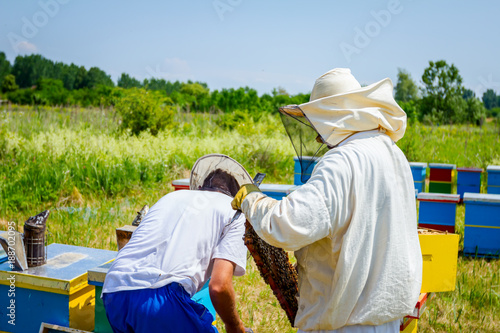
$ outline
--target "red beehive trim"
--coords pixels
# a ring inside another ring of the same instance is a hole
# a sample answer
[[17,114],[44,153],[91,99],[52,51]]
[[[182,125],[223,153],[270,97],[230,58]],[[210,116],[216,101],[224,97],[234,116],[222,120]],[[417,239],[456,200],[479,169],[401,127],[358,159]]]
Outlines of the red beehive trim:
[[430,181],[452,182],[452,169],[430,168],[430,173],[430,178],[429,176]]

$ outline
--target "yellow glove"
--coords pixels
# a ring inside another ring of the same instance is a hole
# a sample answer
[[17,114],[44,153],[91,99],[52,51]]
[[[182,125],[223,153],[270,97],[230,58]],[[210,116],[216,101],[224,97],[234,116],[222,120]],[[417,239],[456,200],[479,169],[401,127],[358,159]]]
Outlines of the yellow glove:
[[236,210],[241,210],[241,205],[243,201],[247,195],[253,192],[261,192],[259,188],[256,185],[252,184],[246,184],[241,187],[235,196],[231,204],[233,209]]

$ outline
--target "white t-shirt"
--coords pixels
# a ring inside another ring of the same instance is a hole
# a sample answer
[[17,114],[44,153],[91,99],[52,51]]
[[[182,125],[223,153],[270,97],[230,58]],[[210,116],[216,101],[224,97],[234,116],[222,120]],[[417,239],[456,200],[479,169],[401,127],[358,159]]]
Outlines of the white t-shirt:
[[108,272],[103,287],[103,293],[149,288],[159,288],[173,282],[180,283],[191,296],[201,289],[211,276],[214,258],[219,258],[228,260],[236,264],[235,275],[239,276],[245,273],[247,249],[242,239],[244,232],[244,215],[227,227],[226,226],[236,212],[231,207],[232,198],[219,192],[182,190],[170,193],[159,200],[149,211],[139,226],[134,232],[128,244],[120,250]]

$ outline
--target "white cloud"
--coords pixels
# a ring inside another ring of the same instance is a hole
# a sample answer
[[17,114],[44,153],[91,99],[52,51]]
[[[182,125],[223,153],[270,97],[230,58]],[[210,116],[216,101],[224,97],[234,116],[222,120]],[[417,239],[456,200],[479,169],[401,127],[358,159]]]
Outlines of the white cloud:
[[36,45],[31,43],[27,41],[22,41],[18,43],[17,43],[16,47],[20,54],[21,53],[30,54],[38,52],[38,49]]

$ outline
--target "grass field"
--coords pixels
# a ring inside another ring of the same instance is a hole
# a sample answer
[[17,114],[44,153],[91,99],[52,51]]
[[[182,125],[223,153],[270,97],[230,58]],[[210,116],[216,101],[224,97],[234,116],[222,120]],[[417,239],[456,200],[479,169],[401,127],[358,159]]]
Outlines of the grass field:
[[[217,125],[219,115],[199,114],[180,114],[176,116],[177,126],[154,137],[146,133],[138,137],[130,137],[118,130],[119,119],[112,111],[93,109],[38,109],[14,107],[8,110],[0,108],[0,228],[6,230],[7,221],[16,221],[19,231],[27,218],[45,209],[50,209],[48,243],[53,242],[116,250],[115,228],[131,223],[137,211],[145,204],[151,205],[172,189],[171,180],[189,177],[189,169],[198,157],[214,152],[227,154],[238,160],[253,174],[259,170],[267,173],[266,183],[293,183],[293,150],[277,116],[265,115],[257,121],[250,117],[232,129],[223,129]],[[421,332],[500,332],[500,260],[470,259],[459,255],[456,291],[436,294],[419,325]],[[405,136],[398,144],[411,161],[451,163],[461,166],[485,167],[490,164],[500,165],[500,129],[491,123],[483,127],[453,126],[430,127],[411,123]],[[258,332],[294,332],[270,290],[262,281],[253,263],[249,260],[248,274],[235,280],[235,286],[239,300],[238,309],[246,325],[254,328]],[[464,208],[460,206],[457,212],[458,231],[463,239]]]

